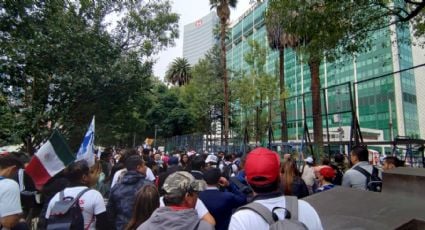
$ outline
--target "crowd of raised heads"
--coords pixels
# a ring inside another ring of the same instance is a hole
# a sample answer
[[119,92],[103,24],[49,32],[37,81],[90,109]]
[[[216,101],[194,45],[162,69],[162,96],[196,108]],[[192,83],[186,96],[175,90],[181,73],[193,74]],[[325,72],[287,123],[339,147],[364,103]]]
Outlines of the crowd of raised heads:
[[[309,229],[322,229],[321,221],[317,212],[310,204],[300,199],[319,192],[325,192],[337,186],[341,186],[364,190],[379,191],[382,184],[382,175],[381,171],[403,166],[403,162],[393,156],[386,157],[379,170],[369,162],[369,150],[363,146],[354,146],[349,155],[335,154],[332,159],[322,158],[319,163],[311,156],[301,157],[289,154],[275,152],[265,148],[255,148],[245,153],[227,153],[223,151],[215,153],[198,153],[194,151],[185,151],[170,153],[150,149],[138,148],[119,149],[107,148],[101,152],[94,166],[89,167],[87,162],[83,161],[74,162],[53,177],[40,189],[36,189],[31,179],[24,170],[30,159],[27,155],[20,153],[9,153],[0,155],[0,216],[2,229],[55,229],[51,226],[60,226],[57,221],[62,217],[56,212],[63,196],[77,199],[81,213],[84,229],[209,229],[268,229],[270,224],[258,214],[268,209],[280,221],[287,221],[290,212],[288,203],[294,196],[298,207],[297,219],[294,223]],[[275,210],[280,208],[286,211]]]

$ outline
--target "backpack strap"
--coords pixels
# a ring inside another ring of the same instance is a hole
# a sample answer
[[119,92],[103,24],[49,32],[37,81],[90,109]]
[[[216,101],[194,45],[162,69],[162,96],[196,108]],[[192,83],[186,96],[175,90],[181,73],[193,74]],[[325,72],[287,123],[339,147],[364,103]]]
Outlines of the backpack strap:
[[298,198],[295,196],[285,196],[285,203],[287,211],[291,214],[290,215],[289,219],[298,220]]
[[256,202],[252,202],[248,204],[241,207],[237,209],[237,211],[245,209],[249,209],[249,210],[253,211],[259,215],[270,225],[274,223],[275,222],[273,218],[272,212],[267,208],[263,205]]
[[371,176],[371,175],[368,171],[363,168],[359,166],[357,166],[352,169],[356,170],[361,173],[366,177],[369,179]]
[[[86,192],[92,189],[89,188],[86,188],[84,189],[78,193],[76,197],[74,198],[71,206],[74,205],[77,200],[79,200],[80,197]],[[64,193],[65,189],[61,191],[59,195],[59,199],[62,200],[65,198]]]

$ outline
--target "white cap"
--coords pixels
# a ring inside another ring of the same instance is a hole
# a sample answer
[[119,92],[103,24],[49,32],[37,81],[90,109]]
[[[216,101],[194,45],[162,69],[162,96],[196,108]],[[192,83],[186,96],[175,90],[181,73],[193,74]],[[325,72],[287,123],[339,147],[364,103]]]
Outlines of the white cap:
[[307,157],[304,161],[310,164],[313,164],[313,159],[310,155],[309,157]]
[[214,155],[208,155],[205,161],[205,163],[217,163],[218,161],[218,157]]

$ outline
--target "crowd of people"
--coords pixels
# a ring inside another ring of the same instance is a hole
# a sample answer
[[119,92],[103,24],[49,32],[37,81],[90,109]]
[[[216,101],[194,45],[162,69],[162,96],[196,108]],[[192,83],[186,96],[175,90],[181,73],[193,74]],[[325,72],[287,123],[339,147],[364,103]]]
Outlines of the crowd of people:
[[[300,226],[310,229],[323,229],[319,213],[307,202],[299,199],[310,195],[332,189],[337,186],[342,186],[371,191],[369,183],[381,183],[382,172],[368,162],[369,152],[365,146],[355,146],[351,151],[348,160],[344,154],[336,154],[332,160],[322,159],[321,164],[316,164],[314,158],[296,159],[289,154],[284,154],[282,158],[275,152],[266,148],[258,147],[244,154],[228,154],[221,152],[214,154],[199,154],[193,151],[170,154],[155,152],[149,149],[127,149],[121,150],[105,149],[92,168],[84,160],[71,163],[66,169],[54,176],[38,191],[23,169],[30,159],[24,154],[12,153],[0,156],[0,229],[29,229],[32,218],[38,219],[36,229],[61,229],[50,226],[61,226],[57,222],[59,201],[67,198],[76,199],[76,203],[81,210],[84,229],[138,230],[161,229],[232,229],[268,229],[271,223],[269,218],[264,217],[264,212],[271,212],[274,222],[294,218]],[[403,165],[403,162],[392,156],[385,158],[382,169],[386,170]],[[294,198],[295,204],[287,205]],[[300,167],[299,161],[304,162]]]

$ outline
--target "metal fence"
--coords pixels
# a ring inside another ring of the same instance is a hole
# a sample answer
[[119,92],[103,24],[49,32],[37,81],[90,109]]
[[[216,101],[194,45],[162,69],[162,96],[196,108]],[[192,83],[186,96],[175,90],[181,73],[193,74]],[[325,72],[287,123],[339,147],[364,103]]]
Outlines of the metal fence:
[[288,137],[289,141],[284,143],[280,141],[281,132],[280,109],[280,101],[264,102],[244,111],[233,108],[231,122],[231,129],[229,141],[229,146],[223,146],[222,133],[208,134],[195,134],[173,137],[166,140],[167,150],[195,150],[199,152],[216,152],[221,150],[231,152],[243,152],[255,146],[265,146],[281,152],[300,153],[314,156],[318,159],[325,156],[330,157],[337,153],[349,153],[349,149],[356,144],[363,144],[368,145],[370,149],[375,150],[382,156],[395,155],[404,160],[410,165],[424,167],[424,141],[419,139],[420,135],[420,111],[422,107],[421,100],[416,94],[414,75],[412,71],[417,68],[423,69],[425,74],[425,64],[423,64],[386,74],[359,79],[355,82],[347,82],[321,88],[321,95],[323,138],[324,144],[322,152],[318,152],[314,140],[311,92],[307,92],[284,99],[286,110]]

